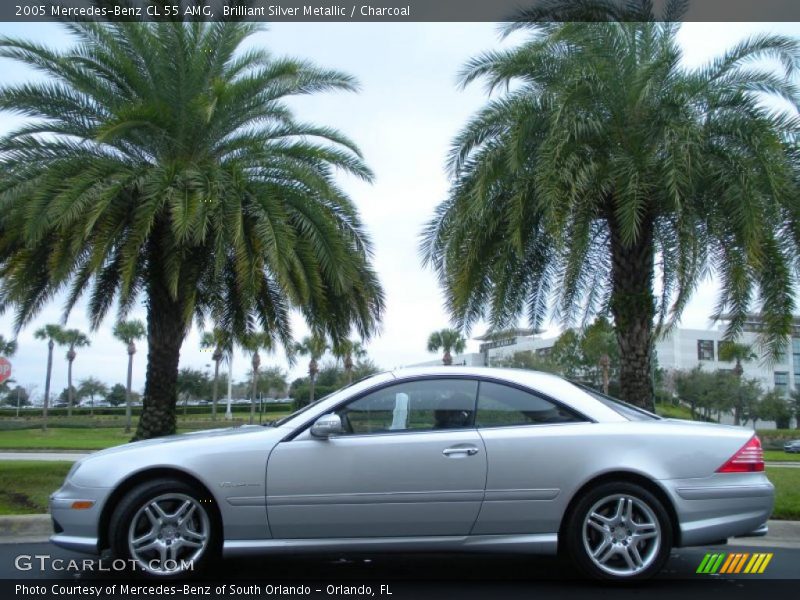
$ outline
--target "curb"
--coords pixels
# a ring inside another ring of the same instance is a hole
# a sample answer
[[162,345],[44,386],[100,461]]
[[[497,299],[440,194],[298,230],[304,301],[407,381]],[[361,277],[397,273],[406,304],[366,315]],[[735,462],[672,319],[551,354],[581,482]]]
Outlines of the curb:
[[[20,515],[0,516],[0,544],[5,543],[42,542],[47,541],[52,532],[52,522],[49,514],[33,514],[29,515]],[[769,520],[768,524],[769,528],[769,535],[762,537],[749,537],[731,538],[728,543],[733,546],[769,546],[793,548],[800,548],[800,521]]]
[[52,533],[52,522],[49,514],[31,514],[29,515],[20,515],[0,516],[0,543],[7,541],[6,538],[16,538],[20,537],[31,538],[48,538]]

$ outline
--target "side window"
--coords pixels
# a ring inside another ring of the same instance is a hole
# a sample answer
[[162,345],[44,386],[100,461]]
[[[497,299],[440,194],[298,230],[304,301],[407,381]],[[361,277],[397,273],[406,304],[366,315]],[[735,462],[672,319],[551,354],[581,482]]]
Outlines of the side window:
[[537,395],[508,386],[487,382],[481,382],[478,401],[477,422],[477,427],[488,427],[581,422],[585,420],[572,412]]
[[476,381],[456,379],[438,379],[399,383],[369,394],[340,408],[337,412],[341,418],[346,434],[365,434],[404,431],[454,429],[473,427],[475,400],[478,385]]

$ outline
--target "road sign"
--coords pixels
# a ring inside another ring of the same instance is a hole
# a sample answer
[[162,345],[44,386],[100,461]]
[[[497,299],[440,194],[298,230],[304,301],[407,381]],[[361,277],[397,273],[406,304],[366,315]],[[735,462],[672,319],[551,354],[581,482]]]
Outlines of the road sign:
[[10,378],[12,366],[10,362],[4,357],[0,357],[0,383],[4,382]]

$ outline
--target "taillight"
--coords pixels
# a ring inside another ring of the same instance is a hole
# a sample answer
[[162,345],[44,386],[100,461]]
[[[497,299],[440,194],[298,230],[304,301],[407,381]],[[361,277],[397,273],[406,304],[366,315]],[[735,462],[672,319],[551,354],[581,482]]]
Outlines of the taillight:
[[759,438],[755,435],[741,448],[724,464],[716,471],[719,473],[762,472],[765,467],[762,447]]

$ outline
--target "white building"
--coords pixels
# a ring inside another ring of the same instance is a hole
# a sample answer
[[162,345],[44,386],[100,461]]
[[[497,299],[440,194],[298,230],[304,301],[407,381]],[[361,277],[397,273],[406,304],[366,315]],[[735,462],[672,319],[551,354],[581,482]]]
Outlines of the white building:
[[[685,329],[677,328],[666,338],[656,342],[655,350],[659,368],[666,370],[690,370],[699,365],[706,371],[733,370],[734,363],[719,360],[719,347],[724,344],[724,325],[716,329]],[[453,365],[491,366],[503,359],[511,358],[516,353],[526,351],[543,352],[552,347],[556,339],[537,337],[542,332],[531,329],[514,329],[489,335],[485,334],[474,339],[481,342],[479,352],[453,355]],[[769,364],[760,358],[743,363],[743,377],[759,380],[765,390],[777,388],[787,394],[791,389],[800,388],[800,318],[795,318],[792,336],[786,354],[773,364]],[[738,343],[752,345],[755,352],[760,320],[754,316],[747,321]],[[417,364],[413,366],[441,365],[441,358]]]

